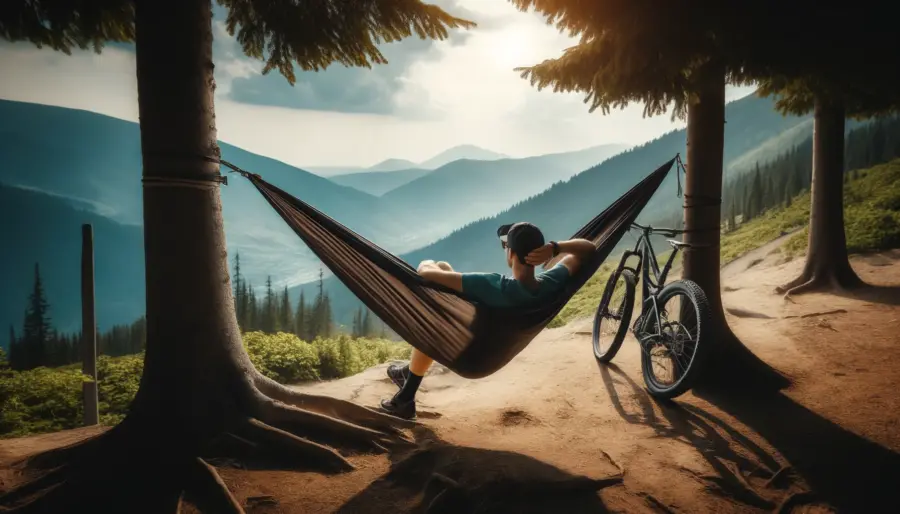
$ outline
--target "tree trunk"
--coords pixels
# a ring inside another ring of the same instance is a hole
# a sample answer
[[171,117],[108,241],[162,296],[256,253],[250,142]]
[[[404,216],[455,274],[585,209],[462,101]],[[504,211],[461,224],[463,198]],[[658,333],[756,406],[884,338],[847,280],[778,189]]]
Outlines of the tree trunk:
[[684,211],[685,241],[695,246],[685,249],[683,260],[683,278],[696,282],[703,290],[709,300],[712,326],[706,329],[703,343],[714,345],[714,350],[704,364],[694,390],[709,387],[744,387],[748,379],[774,388],[787,386],[784,378],[750,352],[732,333],[726,321],[721,294],[720,268],[721,264],[720,234],[720,220],[723,173],[725,107],[725,75],[723,66],[711,63],[698,71],[699,79],[694,98],[688,103],[687,139],[687,168],[684,196]]
[[212,512],[238,512],[242,510],[211,466],[199,457],[257,458],[327,472],[349,471],[354,467],[334,450],[305,438],[313,438],[340,448],[385,452],[387,446],[410,443],[401,430],[414,424],[341,400],[296,393],[262,376],[253,367],[243,347],[232,298],[216,163],[202,157],[218,158],[213,95],[211,0],[138,0],[136,7],[136,50],[144,187],[144,226],[146,274],[146,354],[140,387],[124,421],[99,437],[33,457],[26,462],[29,469],[52,469],[36,480],[0,496],[0,507],[14,506],[13,512],[120,512],[164,514],[178,511],[183,492],[197,505]]
[[805,265],[801,275],[789,283],[779,287],[777,291],[788,295],[819,290],[848,290],[864,285],[850,265],[847,252],[843,212],[845,108],[841,100],[825,98],[821,95],[816,99],[814,117],[813,156],[811,191],[811,202],[807,253]]

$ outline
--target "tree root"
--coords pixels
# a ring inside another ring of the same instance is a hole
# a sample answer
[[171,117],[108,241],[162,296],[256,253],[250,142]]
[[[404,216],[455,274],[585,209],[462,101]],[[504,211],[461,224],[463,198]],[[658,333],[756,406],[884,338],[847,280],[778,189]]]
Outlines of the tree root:
[[[133,405],[129,417],[113,429],[75,444],[36,455],[22,461],[23,467],[33,470],[51,470],[0,496],[0,511],[18,514],[46,513],[83,507],[96,514],[118,512],[127,504],[135,506],[128,511],[136,513],[176,513],[185,499],[205,513],[243,514],[243,510],[211,463],[222,462],[227,464],[258,460],[283,462],[291,468],[328,473],[350,472],[356,468],[339,451],[387,452],[389,448],[416,444],[401,430],[417,426],[414,422],[392,417],[352,403],[327,397],[301,394],[262,377],[251,381],[256,386],[247,397],[251,399],[230,414],[221,432],[180,424],[157,412],[147,413]],[[204,434],[193,444],[190,438],[196,433]]]
[[789,514],[793,512],[794,508],[805,504],[813,503],[817,501],[816,495],[810,491],[797,491],[788,495],[772,512],[776,514]]
[[296,457],[298,461],[314,463],[316,468],[324,472],[344,472],[356,469],[352,464],[334,450],[297,436],[293,434],[265,424],[255,419],[249,419],[244,429],[251,438],[284,453],[283,456],[288,459]]
[[407,437],[399,433],[389,434],[373,429],[351,423],[335,418],[278,402],[271,401],[264,405],[261,414],[262,420],[271,426],[285,430],[299,436],[321,440],[325,443],[339,445],[348,449],[375,451],[380,453],[387,451],[387,447],[392,447],[400,443],[415,444]]
[[218,473],[214,468],[198,457],[191,464],[184,493],[184,497],[199,509],[204,512],[227,514],[245,514],[244,510],[231,493]]
[[292,390],[258,373],[254,378],[254,385],[267,397],[293,407],[335,418],[357,425],[367,426],[384,432],[400,434],[402,429],[409,429],[416,426],[416,422],[388,415],[359,405],[351,402],[326,396],[312,395]]
[[814,272],[805,272],[793,280],[775,289],[776,293],[785,295],[786,299],[793,295],[798,295],[815,292],[834,291],[846,291],[858,288],[864,285],[863,281],[851,270],[842,273],[837,270],[825,270]]
[[66,479],[65,467],[59,467],[42,475],[39,477],[15,488],[0,496],[0,506],[18,503],[27,498],[35,494],[57,486]]

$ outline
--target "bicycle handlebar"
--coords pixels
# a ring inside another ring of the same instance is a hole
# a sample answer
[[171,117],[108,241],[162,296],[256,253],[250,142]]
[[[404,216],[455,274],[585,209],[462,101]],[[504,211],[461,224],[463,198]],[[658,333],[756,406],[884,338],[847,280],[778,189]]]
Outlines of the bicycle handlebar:
[[667,228],[655,228],[648,226],[643,226],[635,222],[632,223],[632,228],[637,228],[644,231],[648,232],[650,234],[656,234],[665,236],[672,237],[686,233],[686,231],[682,230]]

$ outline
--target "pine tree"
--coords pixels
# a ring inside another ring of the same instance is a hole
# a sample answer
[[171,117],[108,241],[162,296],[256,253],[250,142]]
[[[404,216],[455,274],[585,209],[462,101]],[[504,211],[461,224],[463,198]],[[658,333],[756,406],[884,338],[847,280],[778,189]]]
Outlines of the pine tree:
[[259,324],[260,320],[258,303],[255,292],[251,284],[248,284],[248,293],[247,300],[248,304],[247,309],[247,326],[246,331],[253,331],[260,330]]
[[279,313],[279,331],[291,333],[293,329],[293,313],[289,298],[288,289],[286,285],[281,295],[281,303]]
[[330,299],[327,293],[323,295],[320,331],[320,335],[325,338],[331,337],[333,324],[331,305]]
[[361,337],[371,338],[374,334],[374,329],[370,314],[370,310],[366,309],[364,317],[361,323]]
[[354,314],[353,322],[352,327],[352,337],[357,338],[361,337],[362,309],[360,306]]
[[308,340],[307,326],[308,318],[304,291],[301,288],[300,296],[298,301],[296,313],[294,319],[294,334],[302,340]]
[[272,287],[271,276],[268,276],[266,283],[266,295],[263,303],[262,318],[260,326],[260,330],[266,333],[274,333],[276,330],[278,317],[277,314],[277,301]]
[[736,223],[736,202],[732,200],[729,215],[729,227],[731,231],[735,230],[737,226]]
[[9,350],[8,361],[10,368],[17,370],[22,369],[21,354],[19,342],[17,340],[14,328],[11,324],[9,327]]
[[323,271],[320,267],[318,286],[318,293],[315,299],[312,310],[309,323],[309,338],[314,339],[318,336],[325,336],[326,328],[326,320],[331,318],[326,316],[326,297],[324,293],[324,286]]
[[246,306],[245,302],[243,300],[243,296],[245,292],[240,266],[240,258],[239,253],[236,252],[234,262],[235,271],[234,276],[234,301],[236,316],[240,327],[244,327],[245,314],[244,310]]
[[49,305],[46,299],[40,275],[39,265],[35,263],[35,274],[33,290],[29,297],[29,301],[24,320],[22,342],[26,357],[25,370],[45,365],[47,357],[47,349],[51,333],[51,327],[49,313]]

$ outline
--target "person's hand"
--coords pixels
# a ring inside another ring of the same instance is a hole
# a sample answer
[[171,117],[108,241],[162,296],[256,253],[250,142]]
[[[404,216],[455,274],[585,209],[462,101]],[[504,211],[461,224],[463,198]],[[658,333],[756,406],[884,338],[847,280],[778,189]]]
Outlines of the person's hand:
[[526,263],[531,266],[536,266],[544,264],[553,257],[553,246],[550,244],[546,244],[529,253],[526,257]]

